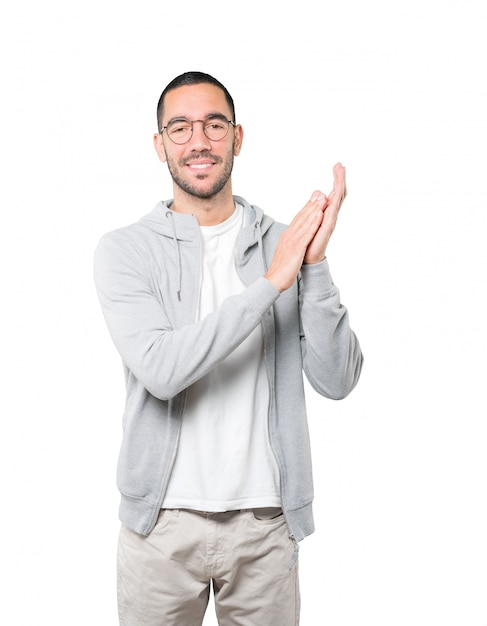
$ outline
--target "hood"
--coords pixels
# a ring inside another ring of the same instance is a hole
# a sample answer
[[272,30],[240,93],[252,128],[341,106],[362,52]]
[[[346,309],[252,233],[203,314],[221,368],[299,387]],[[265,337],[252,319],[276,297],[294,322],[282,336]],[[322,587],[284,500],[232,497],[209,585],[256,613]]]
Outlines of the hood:
[[[199,225],[194,215],[179,213],[172,210],[173,200],[159,201],[152,211],[140,219],[139,224],[163,236],[183,242],[199,241]],[[268,216],[258,207],[250,204],[244,199],[238,196],[233,196],[234,200],[244,207],[246,225],[242,230],[239,242],[239,248],[243,251],[256,244],[275,221]]]
[[[177,266],[178,277],[177,298],[181,300],[182,269],[180,243],[196,244],[200,242],[200,234],[198,222],[194,215],[179,213],[172,210],[173,200],[158,202],[153,210],[139,221],[140,225],[174,241],[174,250]],[[233,196],[235,201],[244,207],[245,224],[240,233],[237,243],[237,257],[244,266],[247,262],[249,255],[245,254],[255,245],[259,247],[264,272],[268,270],[263,249],[263,236],[275,221],[268,216],[258,207],[250,204],[244,199],[238,196]]]

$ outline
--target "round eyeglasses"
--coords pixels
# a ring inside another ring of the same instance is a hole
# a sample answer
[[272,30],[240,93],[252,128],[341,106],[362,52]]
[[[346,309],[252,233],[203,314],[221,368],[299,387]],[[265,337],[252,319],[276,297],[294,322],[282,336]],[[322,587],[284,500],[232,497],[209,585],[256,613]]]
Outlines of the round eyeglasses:
[[197,122],[201,122],[203,127],[203,131],[206,137],[213,141],[218,141],[225,138],[231,125],[235,126],[235,123],[227,119],[223,116],[217,115],[213,115],[201,120],[194,120],[190,121],[185,118],[172,119],[167,125],[161,128],[160,133],[161,135],[165,129],[170,140],[177,144],[182,144],[186,143],[191,139],[193,132],[193,125]]

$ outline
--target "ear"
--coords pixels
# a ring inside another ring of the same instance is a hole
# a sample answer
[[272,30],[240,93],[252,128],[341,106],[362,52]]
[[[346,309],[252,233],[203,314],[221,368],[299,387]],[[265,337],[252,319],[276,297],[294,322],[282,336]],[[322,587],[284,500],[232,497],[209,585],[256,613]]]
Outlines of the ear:
[[159,158],[162,162],[166,162],[167,159],[165,150],[162,138],[162,134],[157,133],[159,134],[154,134],[153,139],[154,143],[154,147],[157,153]]
[[235,126],[234,131],[234,156],[238,156],[241,150],[243,139],[244,134],[242,126],[239,124]]

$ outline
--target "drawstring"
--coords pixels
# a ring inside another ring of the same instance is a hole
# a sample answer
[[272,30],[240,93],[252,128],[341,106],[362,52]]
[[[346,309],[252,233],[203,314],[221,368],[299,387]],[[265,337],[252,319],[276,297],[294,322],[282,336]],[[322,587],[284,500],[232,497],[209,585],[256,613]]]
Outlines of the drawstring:
[[264,269],[264,274],[267,273],[268,269],[264,252],[263,243],[262,233],[260,223],[260,221],[256,221],[255,226],[255,227],[257,231],[257,236],[258,246],[260,253]]
[[179,301],[181,301],[181,292],[182,274],[181,259],[179,243],[176,232],[176,227],[174,219],[171,211],[166,211],[166,218],[171,218],[173,236],[173,240],[175,244],[177,252],[176,257],[178,267],[177,278],[178,283],[177,286],[177,296]]
[[[176,225],[172,211],[168,210],[165,214],[166,218],[171,219],[172,229],[172,238],[176,247],[177,275],[177,297],[179,301],[181,301],[182,279],[182,271],[181,256],[179,242],[176,231]],[[255,226],[258,246],[264,270],[264,275],[268,269],[264,251],[262,234],[260,221],[256,221]]]

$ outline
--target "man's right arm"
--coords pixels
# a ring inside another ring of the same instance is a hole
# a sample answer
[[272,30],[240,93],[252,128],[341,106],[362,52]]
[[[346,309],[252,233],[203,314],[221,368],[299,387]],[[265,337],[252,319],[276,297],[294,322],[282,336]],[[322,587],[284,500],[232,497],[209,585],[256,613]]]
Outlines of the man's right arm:
[[94,277],[102,309],[112,338],[125,364],[138,380],[156,397],[167,400],[204,376],[235,349],[253,330],[280,294],[274,286],[263,278],[258,279],[241,293],[227,298],[218,309],[200,321],[177,328],[173,328],[161,303],[154,293],[142,261],[131,245],[115,236],[107,235],[100,241],[95,254]]

